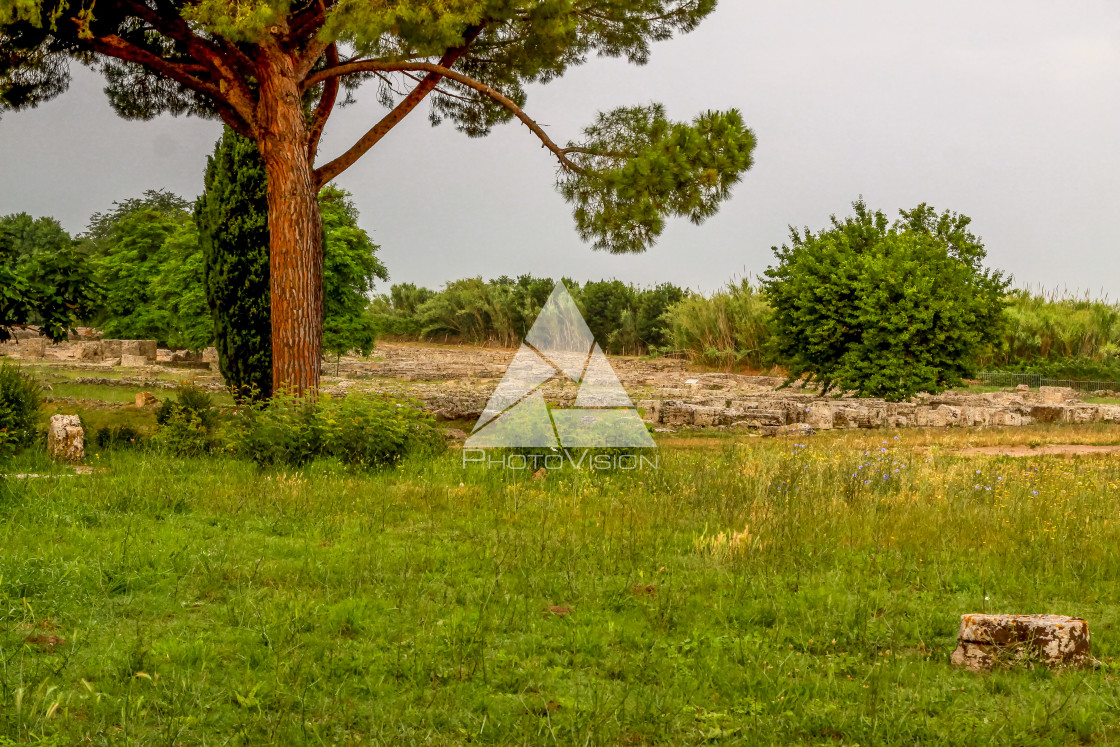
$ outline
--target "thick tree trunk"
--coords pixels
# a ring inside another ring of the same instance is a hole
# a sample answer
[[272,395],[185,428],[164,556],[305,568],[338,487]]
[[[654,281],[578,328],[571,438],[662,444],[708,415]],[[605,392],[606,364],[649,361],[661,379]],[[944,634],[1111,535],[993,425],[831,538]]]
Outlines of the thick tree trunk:
[[323,264],[322,223],[308,145],[309,138],[292,63],[286,55],[278,54],[262,70],[258,120],[261,128],[258,142],[267,171],[270,239],[271,309],[274,392],[284,389],[301,396],[318,388],[320,378],[323,300],[322,281]]

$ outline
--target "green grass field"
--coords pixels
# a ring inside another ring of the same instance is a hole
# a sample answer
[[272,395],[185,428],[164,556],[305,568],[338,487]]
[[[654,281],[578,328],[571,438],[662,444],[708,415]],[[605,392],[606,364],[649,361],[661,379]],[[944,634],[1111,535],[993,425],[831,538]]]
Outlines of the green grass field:
[[[265,471],[223,456],[189,461],[143,452],[91,453],[92,476],[7,480],[0,492],[0,744],[394,744],[1106,744],[1120,740],[1120,692],[1113,658],[1120,649],[1120,461],[1117,457],[1012,459],[953,456],[958,446],[1004,442],[1117,443],[1115,428],[1071,427],[944,432],[892,431],[829,433],[807,439],[665,438],[656,470],[606,473],[566,470],[535,480],[530,473],[462,467],[458,452],[370,476],[320,462],[301,472]],[[978,675],[954,671],[947,662],[962,612],[1066,613],[1088,618],[1101,668],[1085,671],[1014,670]],[[19,456],[12,472],[58,473],[34,452]]]

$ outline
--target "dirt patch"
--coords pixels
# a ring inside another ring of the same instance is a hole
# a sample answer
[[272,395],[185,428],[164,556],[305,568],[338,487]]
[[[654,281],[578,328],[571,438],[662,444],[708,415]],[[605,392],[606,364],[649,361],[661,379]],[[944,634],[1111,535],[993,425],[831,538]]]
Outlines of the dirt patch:
[[1032,447],[1027,445],[983,446],[966,448],[953,453],[958,455],[969,456],[999,456],[1022,457],[1045,456],[1064,456],[1068,457],[1101,455],[1120,454],[1120,446],[1114,445],[1060,444],[1046,444]]

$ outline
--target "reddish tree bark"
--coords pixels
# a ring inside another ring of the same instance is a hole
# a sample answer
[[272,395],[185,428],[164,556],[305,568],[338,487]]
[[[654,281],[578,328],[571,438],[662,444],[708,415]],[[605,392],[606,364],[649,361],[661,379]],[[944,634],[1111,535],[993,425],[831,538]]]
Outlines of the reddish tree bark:
[[323,272],[322,221],[317,198],[318,185],[310,159],[310,138],[301,104],[299,77],[289,56],[278,51],[261,64],[260,97],[257,109],[258,143],[268,176],[271,291],[271,311],[274,391],[285,389],[298,396],[316,390],[319,386],[322,348]]

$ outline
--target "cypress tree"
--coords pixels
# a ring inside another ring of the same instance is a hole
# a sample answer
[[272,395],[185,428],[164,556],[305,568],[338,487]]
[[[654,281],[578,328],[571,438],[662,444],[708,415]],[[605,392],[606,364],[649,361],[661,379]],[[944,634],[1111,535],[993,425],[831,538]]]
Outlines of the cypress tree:
[[273,394],[268,213],[266,171],[255,142],[238,135],[227,127],[208,162],[205,178],[205,190],[196,203],[196,217],[205,263],[205,279],[207,298],[213,316],[215,337],[220,369],[228,384],[242,396],[269,397]]

